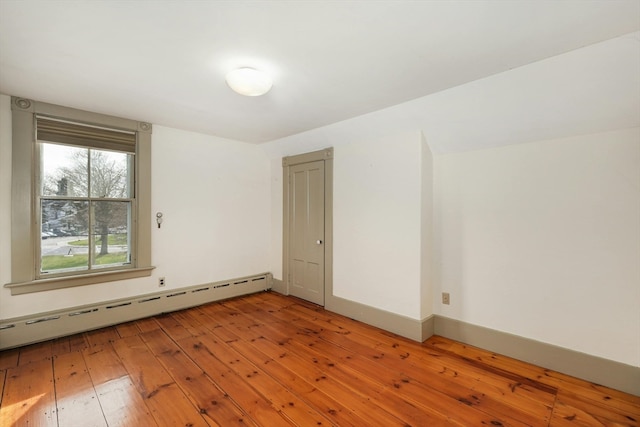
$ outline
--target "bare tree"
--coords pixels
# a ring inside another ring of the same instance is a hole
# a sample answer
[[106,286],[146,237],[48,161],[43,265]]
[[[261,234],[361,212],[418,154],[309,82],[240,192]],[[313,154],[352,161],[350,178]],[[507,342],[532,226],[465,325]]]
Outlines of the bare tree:
[[[127,225],[128,203],[117,199],[127,199],[129,190],[127,162],[107,152],[93,149],[75,151],[71,166],[59,168],[55,176],[50,177],[44,182],[45,192],[59,196],[82,197],[88,197],[99,199],[92,201],[94,235],[100,235],[100,255],[106,255],[108,251],[108,238],[111,230]],[[69,206],[72,212],[68,215],[73,216],[73,222],[89,230],[89,216],[76,202],[59,200]]]

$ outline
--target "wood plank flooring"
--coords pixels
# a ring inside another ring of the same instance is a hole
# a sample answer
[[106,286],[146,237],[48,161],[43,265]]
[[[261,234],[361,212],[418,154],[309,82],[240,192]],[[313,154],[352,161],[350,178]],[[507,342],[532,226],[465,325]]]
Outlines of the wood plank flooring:
[[251,427],[312,426],[640,426],[640,398],[436,336],[420,344],[326,311],[305,301],[267,292],[221,302],[11,350],[0,352],[0,427],[31,426],[89,427],[94,426],[247,426]]

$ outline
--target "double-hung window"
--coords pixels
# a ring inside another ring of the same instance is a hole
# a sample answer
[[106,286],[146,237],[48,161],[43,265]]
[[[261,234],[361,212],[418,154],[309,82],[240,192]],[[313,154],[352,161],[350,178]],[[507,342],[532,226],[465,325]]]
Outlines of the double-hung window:
[[41,238],[38,242],[39,277],[128,267],[132,265],[132,220],[136,205],[134,186],[136,132],[97,127],[36,115],[37,155],[39,166],[37,171],[38,195],[36,202]]
[[12,97],[13,150],[12,161],[12,283],[6,285],[15,294],[41,291],[150,275],[150,170],[150,152],[151,128],[149,124]]

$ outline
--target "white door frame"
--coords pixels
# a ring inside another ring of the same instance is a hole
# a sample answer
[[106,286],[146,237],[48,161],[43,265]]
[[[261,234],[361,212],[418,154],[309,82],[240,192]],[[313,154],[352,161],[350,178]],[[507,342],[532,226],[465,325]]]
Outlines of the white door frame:
[[317,161],[324,161],[325,171],[325,178],[324,187],[325,195],[324,206],[325,210],[324,221],[324,294],[325,306],[327,301],[333,294],[333,284],[332,280],[333,276],[333,220],[332,216],[333,210],[333,164],[334,152],[332,147],[327,149],[299,155],[285,157],[282,159],[283,171],[283,279],[286,296],[290,294],[289,240],[289,184],[290,166]]

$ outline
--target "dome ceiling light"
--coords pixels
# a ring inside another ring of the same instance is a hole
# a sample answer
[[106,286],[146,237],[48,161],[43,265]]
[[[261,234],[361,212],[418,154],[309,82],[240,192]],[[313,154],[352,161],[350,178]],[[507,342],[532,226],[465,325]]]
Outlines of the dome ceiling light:
[[271,77],[265,73],[252,68],[240,68],[229,72],[226,76],[226,81],[229,87],[236,92],[242,95],[249,96],[259,96],[268,92],[271,88],[273,83]]

